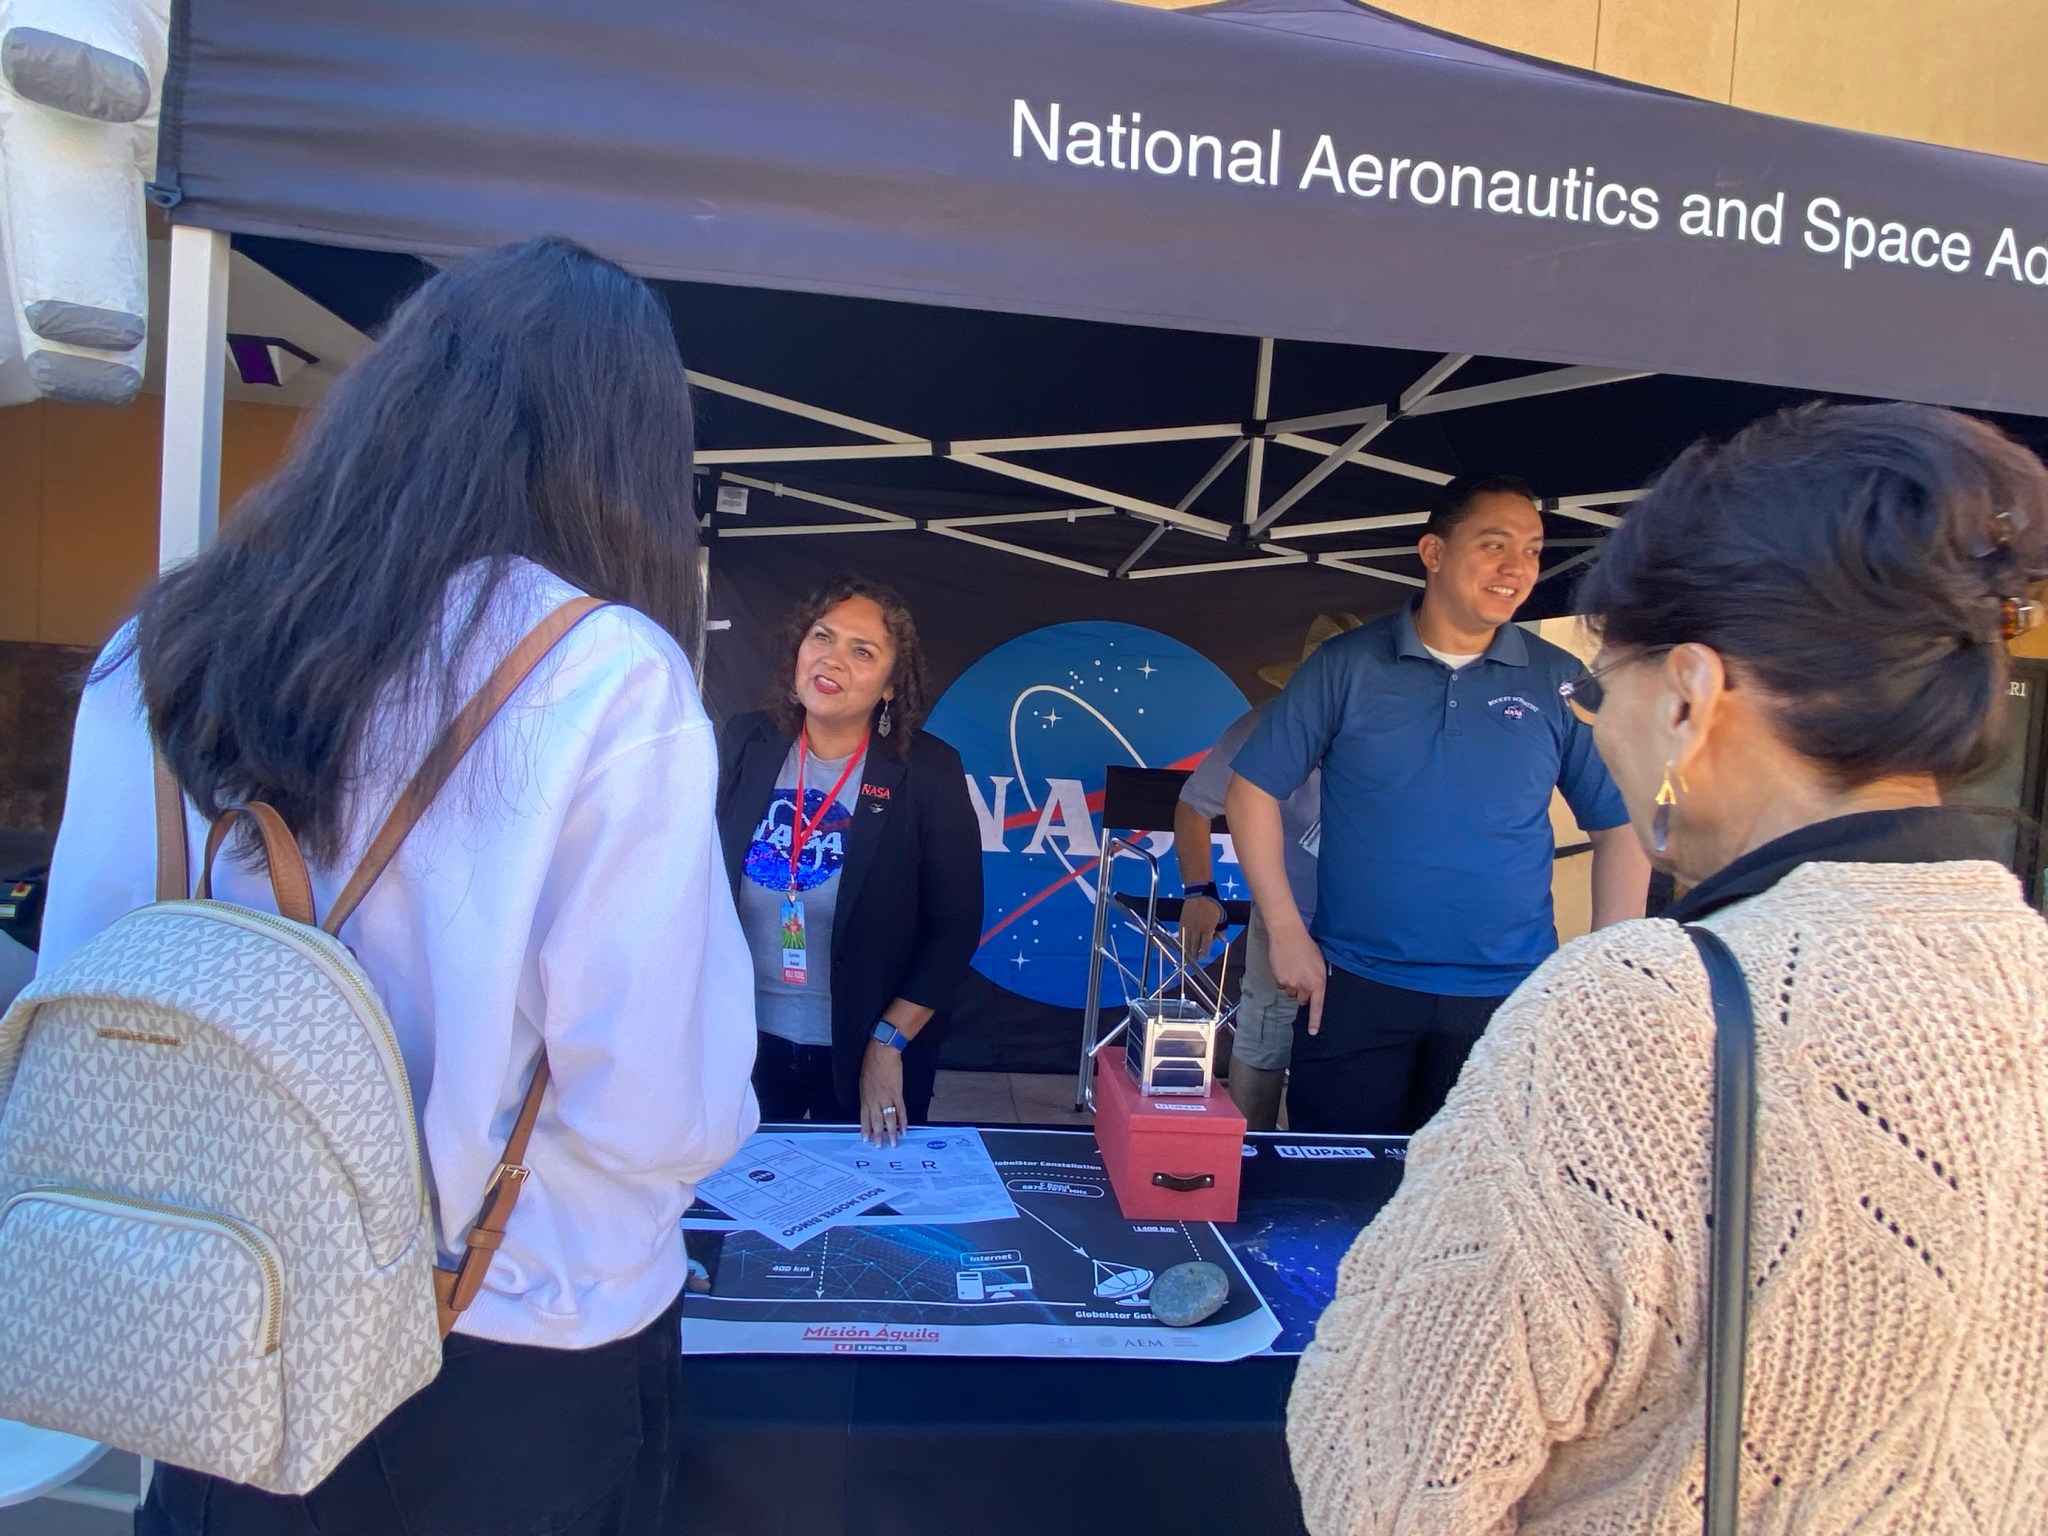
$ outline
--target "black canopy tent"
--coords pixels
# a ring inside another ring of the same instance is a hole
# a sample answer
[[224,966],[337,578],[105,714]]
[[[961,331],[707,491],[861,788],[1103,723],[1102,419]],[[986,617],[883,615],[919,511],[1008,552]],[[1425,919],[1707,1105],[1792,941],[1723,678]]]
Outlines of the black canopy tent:
[[[1383,611],[1420,584],[1412,540],[1434,485],[1462,470],[1514,468],[1545,495],[1553,554],[1527,615],[1566,611],[1570,577],[1650,475],[1686,443],[1817,391],[1924,399],[1985,410],[2047,446],[2048,376],[2034,344],[2048,300],[2048,168],[1764,118],[1489,49],[1339,0],[1242,0],[1178,14],[1076,0],[571,6],[559,0],[430,0],[325,13],[253,0],[190,0],[178,12],[158,186],[175,229],[171,379],[218,377],[205,324],[181,327],[178,295],[206,292],[188,269],[225,254],[210,229],[366,329],[440,257],[549,229],[575,235],[661,283],[697,384],[716,615],[758,637],[796,592],[840,567],[886,577],[924,612],[941,685],[997,644],[1051,620],[1111,614],[1190,642],[1257,699],[1256,668],[1290,654],[1316,611]],[[977,979],[954,1059],[1064,1066],[1071,1024]],[[166,523],[204,526],[205,420],[175,397],[167,413]],[[720,712],[752,703],[769,685],[762,646],[712,639],[706,693]],[[719,486],[748,492],[744,511],[720,511]]]

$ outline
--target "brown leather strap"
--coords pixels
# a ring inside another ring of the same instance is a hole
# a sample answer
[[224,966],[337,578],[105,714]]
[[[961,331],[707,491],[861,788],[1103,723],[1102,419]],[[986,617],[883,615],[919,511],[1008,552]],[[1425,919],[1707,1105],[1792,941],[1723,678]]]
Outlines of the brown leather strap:
[[476,740],[546,655],[580,622],[606,603],[597,598],[581,597],[564,602],[541,621],[503,660],[472,699],[461,709],[425,757],[369,846],[362,861],[337,898],[323,927],[335,936],[395,856],[398,849]]
[[197,895],[201,900],[210,899],[212,867],[236,820],[248,819],[262,841],[273,895],[280,915],[311,927],[316,920],[311,880],[302,853],[284,820],[272,807],[259,801],[227,808],[211,826],[206,844]]
[[156,839],[156,901],[185,900],[192,894],[189,866],[189,852],[183,793],[171,769],[160,753],[153,753]]
[[504,1242],[507,1225],[529,1172],[525,1164],[526,1151],[551,1073],[544,1053],[538,1063],[478,1217],[466,1235],[464,1252],[454,1271],[437,1269],[434,1276],[441,1334],[444,1338],[483,1287],[492,1256]]

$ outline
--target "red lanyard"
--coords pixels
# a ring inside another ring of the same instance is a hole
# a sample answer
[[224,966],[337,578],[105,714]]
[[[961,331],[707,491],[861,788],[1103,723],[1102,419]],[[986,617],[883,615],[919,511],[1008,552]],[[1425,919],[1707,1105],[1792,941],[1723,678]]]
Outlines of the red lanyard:
[[796,893],[798,868],[803,849],[818,829],[827,813],[837,801],[856,766],[861,764],[871,736],[865,733],[859,748],[849,758],[829,793],[821,803],[815,815],[807,823],[804,816],[805,770],[810,753],[806,726],[800,730],[800,748],[790,866],[791,877],[790,892],[793,897]]

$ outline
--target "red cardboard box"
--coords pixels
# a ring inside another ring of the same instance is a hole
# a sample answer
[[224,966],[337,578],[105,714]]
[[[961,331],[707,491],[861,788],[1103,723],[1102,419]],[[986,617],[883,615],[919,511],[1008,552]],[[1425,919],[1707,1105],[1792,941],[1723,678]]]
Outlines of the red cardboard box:
[[1097,1059],[1095,1137],[1125,1218],[1135,1220],[1187,1220],[1227,1222],[1236,1220],[1246,1121],[1220,1085],[1212,1084],[1207,1097],[1146,1097],[1124,1069],[1120,1049]]

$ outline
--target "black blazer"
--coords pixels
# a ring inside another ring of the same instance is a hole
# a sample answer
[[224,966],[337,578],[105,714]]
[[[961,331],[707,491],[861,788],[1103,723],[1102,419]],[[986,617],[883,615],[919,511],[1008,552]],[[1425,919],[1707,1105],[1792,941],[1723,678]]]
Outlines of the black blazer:
[[[881,741],[871,745],[842,864],[831,947],[831,1001],[834,1084],[843,1104],[857,1102],[861,1060],[881,1011],[898,996],[943,1011],[967,973],[978,944],[984,905],[979,831],[957,750],[938,738],[920,731],[899,759]],[[717,821],[730,880],[737,897],[747,848],[772,795],[793,740],[763,711],[732,718],[721,734]],[[921,1058],[937,1050],[936,1032],[927,1026],[907,1050]]]

